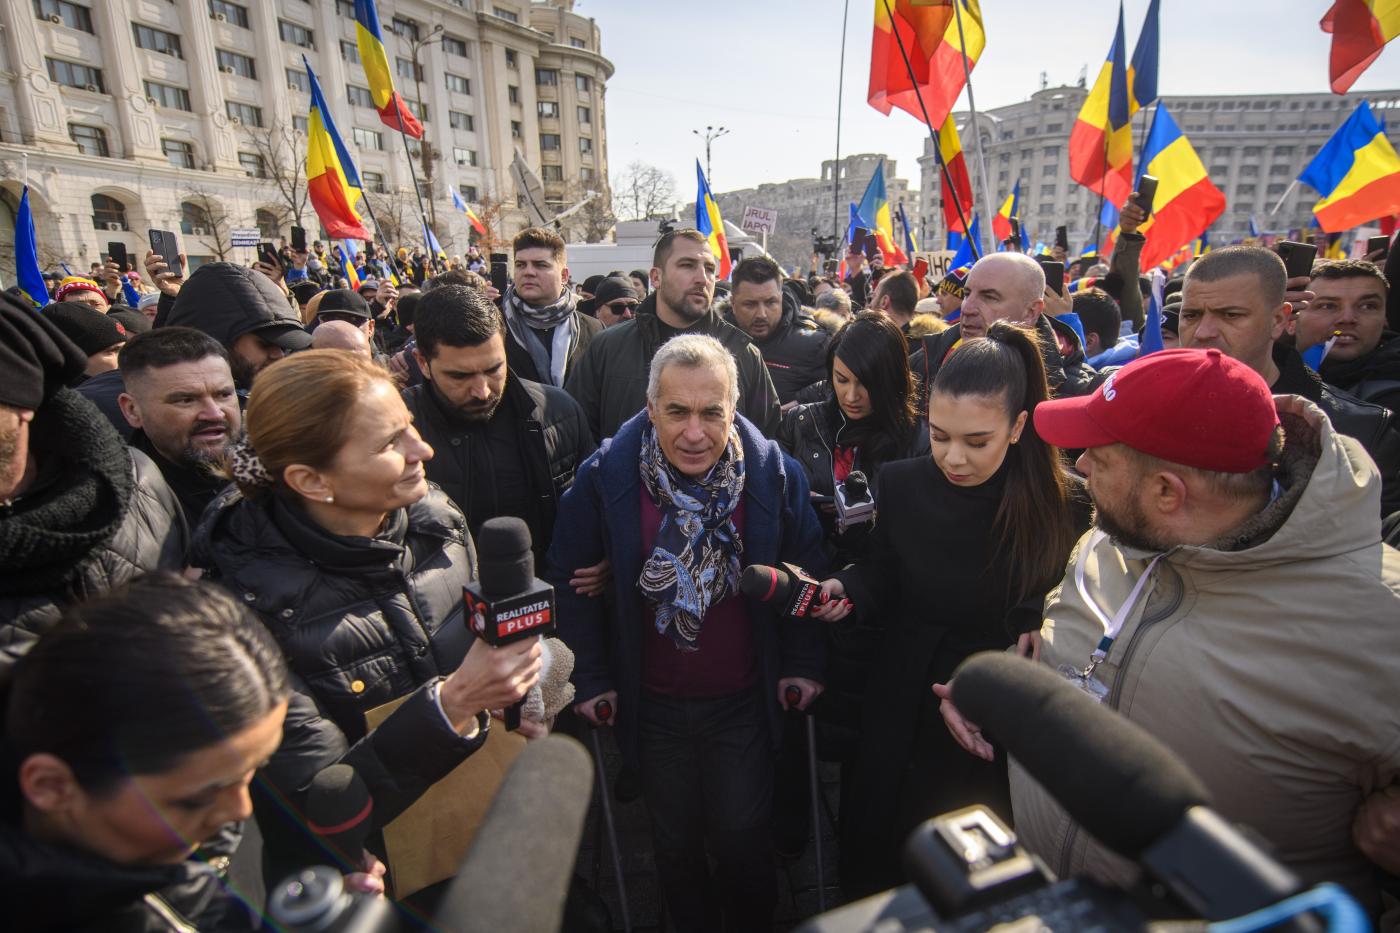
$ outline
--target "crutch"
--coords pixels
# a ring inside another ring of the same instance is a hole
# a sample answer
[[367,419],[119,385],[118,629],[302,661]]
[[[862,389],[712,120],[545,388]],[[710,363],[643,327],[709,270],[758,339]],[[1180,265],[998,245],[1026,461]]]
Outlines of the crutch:
[[[630,914],[615,826],[611,808],[610,795],[598,726],[593,726],[589,729],[594,754],[602,813],[613,864],[625,933],[631,933]],[[594,706],[595,716],[603,723],[611,722],[613,712],[611,703],[603,699]]]
[[819,911],[825,912],[826,908],[824,877],[822,830],[815,739],[815,723],[810,714],[799,709],[802,695],[799,686],[789,683],[784,695],[789,710],[799,710],[805,720],[809,769],[809,783],[812,811],[812,824],[817,876],[817,894]]

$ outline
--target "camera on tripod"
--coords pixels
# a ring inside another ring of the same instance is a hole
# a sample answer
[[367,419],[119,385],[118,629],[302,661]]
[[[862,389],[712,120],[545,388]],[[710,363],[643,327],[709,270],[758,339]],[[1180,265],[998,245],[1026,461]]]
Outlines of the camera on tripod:
[[866,475],[861,471],[856,470],[849,473],[844,481],[837,483],[834,496],[837,513],[837,529],[843,531],[855,525],[873,520],[875,513],[875,502],[871,493]]

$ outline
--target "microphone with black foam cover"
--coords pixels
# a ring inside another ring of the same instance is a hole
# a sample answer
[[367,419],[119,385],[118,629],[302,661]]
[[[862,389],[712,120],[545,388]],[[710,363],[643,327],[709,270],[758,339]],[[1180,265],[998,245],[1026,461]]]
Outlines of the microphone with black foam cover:
[[1300,880],[1210,809],[1207,789],[1168,748],[1136,725],[1100,704],[1040,663],[991,651],[972,657],[959,666],[952,680],[952,701],[962,715],[1002,745],[1086,831],[1112,850],[1141,864],[1187,906],[1209,921],[1238,917],[1303,891]]
[[799,567],[790,563],[785,563],[775,566],[754,564],[744,568],[739,581],[739,592],[745,596],[773,606],[783,615],[792,618],[808,618],[813,611],[825,603],[821,593],[821,584]]
[[528,743],[510,768],[489,807],[455,879],[451,883],[434,920],[434,928],[469,933],[498,933],[502,930],[545,933],[559,930],[581,835],[592,792],[593,768],[587,751],[575,740],[559,734]]
[[[527,638],[555,633],[555,594],[552,586],[536,577],[531,535],[525,522],[517,517],[501,516],[485,521],[476,538],[480,576],[464,588],[464,604],[469,626],[475,635],[493,646],[499,647]],[[520,726],[520,703],[505,710],[505,725],[510,731]]]
[[327,767],[316,774],[308,790],[306,800],[306,816],[308,827],[344,870],[351,872],[360,871],[365,842],[372,828],[373,799],[360,775],[348,764],[341,763]]

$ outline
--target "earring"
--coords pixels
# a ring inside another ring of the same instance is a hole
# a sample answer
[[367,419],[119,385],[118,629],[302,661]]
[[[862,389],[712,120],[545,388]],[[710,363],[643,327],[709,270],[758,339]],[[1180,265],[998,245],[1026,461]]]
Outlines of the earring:
[[335,498],[331,495],[327,495],[323,500],[327,503],[333,503]]

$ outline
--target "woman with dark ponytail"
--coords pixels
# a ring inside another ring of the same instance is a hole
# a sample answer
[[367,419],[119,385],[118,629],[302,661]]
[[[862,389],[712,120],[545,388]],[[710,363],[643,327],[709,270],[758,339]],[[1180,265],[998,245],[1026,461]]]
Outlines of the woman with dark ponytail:
[[957,664],[979,650],[1003,650],[1014,644],[1025,654],[1037,652],[1043,598],[1061,577],[1074,540],[1088,524],[1087,502],[1074,485],[1059,453],[1034,434],[1030,414],[1049,394],[1036,334],[1001,321],[989,329],[986,339],[968,341],[953,352],[938,372],[930,392],[928,424],[932,456],[890,463],[880,473],[881,506],[868,555],[822,585],[831,600],[818,616],[832,623],[854,611],[864,623],[884,626],[886,634],[865,701],[860,751],[843,789],[841,832],[842,884],[850,894],[883,888],[901,882],[898,859],[906,835],[925,818],[976,803],[987,804],[1009,823],[1011,816],[1004,754],[989,763],[960,749],[945,727],[931,685],[946,683]]

